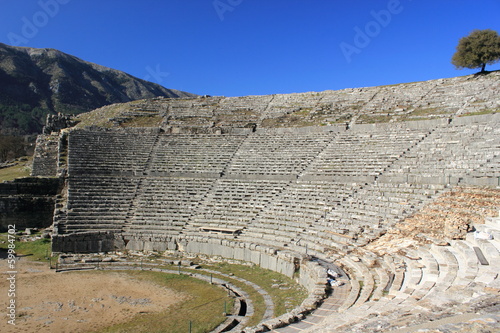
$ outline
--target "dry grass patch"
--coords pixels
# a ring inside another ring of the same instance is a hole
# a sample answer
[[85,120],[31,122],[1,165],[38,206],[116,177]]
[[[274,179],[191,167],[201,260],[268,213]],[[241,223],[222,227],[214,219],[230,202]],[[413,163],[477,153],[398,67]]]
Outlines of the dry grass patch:
[[192,333],[210,332],[227,318],[223,315],[225,301],[229,310],[233,307],[234,301],[228,296],[226,291],[220,288],[203,281],[195,279],[186,275],[167,274],[158,272],[140,271],[129,271],[128,274],[135,279],[142,281],[148,281],[173,291],[178,295],[183,295],[182,301],[178,302],[165,311],[156,313],[144,313],[123,324],[118,324],[100,331],[101,332],[142,332],[146,333],[161,332],[181,333],[188,332],[190,320],[192,327]]
[[17,178],[29,177],[31,173],[32,163],[33,156],[21,158],[15,161],[15,165],[5,168],[0,169],[0,182],[7,181],[11,181]]

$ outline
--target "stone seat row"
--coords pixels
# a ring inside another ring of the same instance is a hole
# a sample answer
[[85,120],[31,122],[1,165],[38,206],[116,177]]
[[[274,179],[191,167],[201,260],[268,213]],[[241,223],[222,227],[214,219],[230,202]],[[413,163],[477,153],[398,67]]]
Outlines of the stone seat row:
[[[497,286],[498,271],[488,266],[480,265],[473,250],[474,244],[480,244],[484,247],[493,241],[475,240],[473,244],[467,241],[458,241],[449,246],[432,246],[409,250],[403,255],[391,254],[374,260],[375,256],[366,253],[361,259],[357,258],[344,257],[338,261],[349,274],[351,286],[351,291],[338,311],[325,318],[318,328],[325,327],[339,331],[352,331],[355,326],[359,330],[367,329],[372,322],[381,323],[390,322],[392,317],[399,318],[407,314],[414,314],[415,307],[424,312],[432,313],[446,302],[455,302],[462,303],[468,297],[472,298],[484,295],[489,287]],[[498,260],[499,255],[498,251],[484,251],[492,261]],[[464,288],[471,288],[464,292]]]
[[106,183],[94,182],[93,185],[84,185],[80,186],[71,181],[69,183],[69,196],[90,196],[94,195],[111,196],[116,195],[122,193],[128,194],[129,193],[134,193],[137,187],[137,182],[124,182],[120,184],[116,183]]
[[307,207],[306,205],[296,206],[292,206],[276,204],[272,204],[272,209],[265,209],[267,210],[260,215],[260,220],[266,219],[271,222],[273,218],[277,220],[291,218],[291,219],[308,217],[307,218],[313,221],[318,219],[314,216],[321,216],[325,214],[327,208],[324,206],[312,206]]
[[[107,157],[112,159],[115,156],[126,155],[124,154],[140,156],[151,150],[154,144],[154,136],[150,136],[149,140],[134,140],[134,135],[128,135],[131,137],[126,140],[120,141],[111,141],[105,142],[97,140],[100,138],[93,138],[89,135],[81,138],[74,138],[70,140],[68,154],[69,154],[69,158],[77,161],[87,156],[92,157],[98,156],[100,154],[106,154]],[[83,156],[79,156],[79,154],[84,154]]]
[[[231,151],[224,157],[213,153],[212,150],[226,151],[228,149],[235,151],[240,143],[244,143],[240,148],[241,164],[236,157],[230,172],[238,172],[245,169],[245,161],[249,162],[253,159],[251,152],[255,152],[255,148],[250,140],[250,154],[245,153],[245,136],[217,136],[189,135],[187,136],[161,136],[151,163],[153,170],[168,170],[170,161],[177,161],[175,171],[182,171],[182,165],[193,160],[205,160],[198,164],[195,168],[204,168],[209,167],[222,168],[228,161],[224,160],[232,156]],[[133,166],[140,162],[145,163],[151,150],[137,144],[131,144],[127,143],[125,149],[116,149],[117,143],[112,140],[107,142],[115,148],[108,147],[104,149],[90,140],[79,140],[88,143],[91,147],[82,148],[85,157],[85,152],[92,162],[87,165],[78,162],[81,158],[78,144],[70,145],[70,151],[70,155],[75,157],[71,169],[75,172],[93,171],[98,172],[107,168],[114,169],[121,168],[138,170]],[[318,152],[319,148],[311,149],[318,145],[318,139],[311,140],[310,144],[304,145],[302,141],[310,135],[297,138],[290,136],[285,140],[280,140],[286,144],[282,147],[287,150],[289,154],[298,152],[290,147],[292,141],[298,148],[303,147],[308,161]],[[275,139],[284,135],[267,137],[264,135],[249,136],[263,142],[263,149],[268,149]],[[106,160],[112,161],[108,163],[100,161],[99,153],[106,151]],[[123,160],[123,155],[128,155],[128,162],[114,163],[115,160]],[[206,156],[207,160],[218,161],[212,165],[201,156]],[[328,135],[323,135],[323,145],[328,139]],[[294,160],[287,159],[284,163],[292,164]],[[257,169],[248,173],[258,172],[261,170]],[[207,144],[215,149],[207,149]],[[72,148],[75,148],[75,154],[71,153]],[[265,167],[273,163],[264,163]],[[92,151],[95,147],[95,157]],[[119,135],[114,135],[125,137],[125,134]],[[170,153],[164,149],[171,149]],[[129,136],[135,138],[134,134]],[[106,135],[113,135],[106,132]]]
[[195,207],[209,190],[213,184],[215,180],[207,179],[184,178],[176,179],[160,178],[158,179],[152,178],[145,180],[141,183],[129,226],[129,230],[139,230],[148,222],[156,226],[161,224],[167,226],[179,222],[186,223],[193,212]]
[[95,200],[99,200],[102,198],[106,198],[112,200],[123,200],[123,199],[134,195],[136,190],[136,186],[132,185],[128,187],[123,186],[109,187],[96,187],[92,189],[82,189],[70,191],[68,195],[70,202],[74,200],[88,200],[90,201]]
[[[383,187],[379,186],[384,183],[377,183],[377,185],[366,188],[360,189],[355,195],[367,197],[367,201],[372,200],[392,202],[405,202],[411,200],[422,200],[427,199],[437,194],[440,191],[435,189],[417,188],[406,188],[408,189],[393,187]],[[442,185],[440,190],[443,189]]]
[[369,202],[363,201],[351,202],[347,205],[343,206],[339,206],[335,209],[327,213],[327,219],[342,218],[348,218],[351,216],[377,216],[394,215],[398,215],[410,207],[410,205],[402,203],[396,203],[385,201]]
[[77,232],[98,231],[106,231],[121,232],[122,228],[122,224],[114,223],[114,221],[102,220],[90,223],[83,220],[78,221],[74,221],[73,223],[64,225],[65,231],[67,233]]
[[136,187],[138,183],[138,180],[133,178],[125,178],[117,176],[102,177],[93,177],[92,175],[88,175],[84,178],[70,178],[68,181],[68,188],[70,192],[77,193],[91,193],[110,192],[118,190],[125,191],[133,191]]
[[[371,229],[375,228],[373,231],[375,235],[379,235],[381,223],[389,221],[393,223],[408,215],[427,200],[430,196],[417,193],[414,194],[403,191],[402,196],[397,197],[398,192],[391,192],[392,197],[381,196],[379,190],[393,190],[392,188],[385,186],[383,188],[377,187],[368,187],[361,190],[346,202],[338,206],[326,214],[325,218],[321,219],[318,224],[328,228],[333,228],[350,229],[354,226],[360,226],[367,232]],[[374,191],[375,195],[371,195]]]
[[[426,158],[426,157],[437,158],[437,160],[442,160],[446,158],[451,159],[458,165],[466,165],[475,161],[470,159],[472,157],[483,160],[486,160],[494,156],[495,151],[491,150],[483,150],[483,151],[476,149],[469,150],[465,149],[461,149],[454,151],[447,149],[440,150],[432,149],[426,150],[423,149],[419,151],[414,151],[406,156],[410,165],[416,162],[416,160]],[[433,164],[430,162],[436,161],[435,158],[427,161],[429,164]]]
[[124,228],[124,232],[127,232],[136,236],[143,236],[147,234],[158,235],[166,235],[177,236],[181,233],[184,228],[184,224],[181,225],[179,222],[174,222],[167,225],[163,224],[146,224],[148,223],[140,224],[135,224],[131,226],[126,225]]
[[[211,211],[208,213],[200,213],[193,217],[193,223],[200,225],[214,223],[220,223],[226,221],[241,224],[247,224],[249,220],[247,214],[253,215],[257,214],[265,205],[257,205],[254,210],[251,205],[245,202],[242,207],[232,203],[233,209],[226,209],[224,205],[206,205],[207,209],[215,207],[215,212]],[[293,224],[294,217],[300,219],[302,214],[294,215],[287,212],[283,216],[279,213],[273,214],[274,206],[271,205],[270,213],[267,215],[261,214],[257,217],[257,221],[265,221],[271,226],[274,224],[286,229],[288,227],[285,223],[285,226],[281,225],[282,217],[286,220],[288,215],[289,224]],[[336,230],[340,233],[353,228],[353,221],[356,221],[356,217],[337,223],[326,224],[327,229]],[[317,220],[317,216],[313,215],[309,214],[303,214],[308,217],[303,221],[311,221],[311,217]],[[360,216],[363,224],[367,224],[367,216]],[[380,222],[382,218],[376,218],[375,222]],[[312,209],[310,213],[314,213],[314,209]],[[324,210],[320,212],[324,215]],[[324,205],[320,208],[324,209]]]
[[256,214],[264,207],[261,205],[242,205],[239,207],[226,207],[226,205],[220,205],[216,206],[211,206],[210,209],[202,210],[198,211],[194,216],[193,220],[208,220],[213,219],[229,221],[241,217],[245,217],[249,214]]
[[149,169],[153,172],[178,173],[212,173],[217,174],[222,172],[225,166],[225,163],[217,163],[215,160],[214,163],[210,163],[207,161],[200,163],[196,163],[191,160],[186,163],[178,163],[181,161],[177,161],[174,163],[167,163],[160,165],[156,164]]
[[317,209],[318,207],[322,207],[329,206],[337,204],[341,202],[343,198],[347,197],[351,193],[346,193],[342,191],[325,193],[321,194],[322,193],[317,193],[313,194],[309,192],[301,193],[295,192],[291,192],[294,190],[290,190],[283,194],[275,201],[274,205],[276,209],[282,208],[289,209],[289,208],[294,209],[294,208],[301,209]]
[[144,179],[144,184],[143,186],[145,190],[154,190],[167,191],[170,189],[178,190],[176,189],[183,189],[187,191],[198,188],[200,186],[209,186],[215,181],[211,179],[195,178],[171,178],[163,177],[157,178],[152,177]]
[[131,133],[122,135],[122,138],[117,140],[117,138],[108,134],[100,136],[99,133],[95,136],[90,133],[87,135],[78,136],[70,132],[70,142],[69,144],[70,152],[89,152],[90,154],[99,152],[103,153],[114,148],[124,148],[119,152],[129,152],[137,154],[144,152],[140,149],[151,149],[155,143],[158,134],[146,134],[143,140],[134,140],[135,134]]
[[309,186],[304,186],[304,184],[298,183],[293,183],[286,188],[274,202],[277,207],[281,206],[286,207],[296,207],[300,208],[301,206],[318,207],[329,205],[334,205],[340,202],[345,198],[353,194],[354,189],[356,186],[350,184],[340,183],[331,183],[327,185],[323,185],[319,186],[315,185]]
[[87,225],[86,229],[91,229],[95,227],[95,225],[100,224],[107,223],[115,225],[118,227],[124,224],[126,218],[126,214],[121,214],[116,213],[112,215],[89,215],[85,214],[71,215],[66,218],[68,222],[65,226],[80,225],[84,225],[86,220]]
[[378,160],[366,160],[351,161],[347,159],[343,159],[342,161],[326,161],[322,164],[309,169],[306,173],[313,174],[350,174],[379,174],[383,172],[385,168],[389,166],[390,162],[387,161],[385,162]]
[[387,173],[384,173],[384,177],[388,178],[388,177],[401,175],[402,176],[407,177],[411,176],[416,177],[460,177],[464,176],[468,173],[474,174],[474,170],[478,169],[482,163],[461,167],[457,167],[449,165],[443,164],[443,166],[437,167],[434,165],[429,165],[425,163],[415,164],[415,167],[413,168],[407,166],[403,169],[391,171]]
[[149,223],[149,224],[157,226],[160,225],[166,226],[173,225],[181,223],[183,224],[187,223],[190,216],[189,212],[170,212],[167,214],[152,214],[136,215],[130,219],[131,223],[127,226],[132,227],[141,225],[142,226]]
[[248,174],[257,174],[262,173],[267,174],[296,173],[301,171],[314,157],[330,139],[330,135],[326,134],[289,135],[260,133],[262,134],[251,135],[244,141],[236,152],[232,160],[227,169],[227,173]]
[[[217,188],[216,194],[204,201],[203,205],[196,207],[196,213],[192,220],[198,225],[209,223],[234,220],[238,223],[248,224],[250,220],[268,205],[272,208],[268,210],[269,214],[266,215],[262,214],[256,218],[269,223],[282,223],[280,213],[273,217],[273,205],[269,205],[270,198],[274,197],[276,193],[271,194],[267,199],[261,197],[261,191],[254,191],[254,194],[249,194],[245,187],[255,182],[243,182],[231,180],[224,180],[219,182],[229,187],[231,191],[219,188]],[[312,221],[316,220],[319,214],[325,214],[324,205],[319,206],[318,214],[316,213],[314,204],[307,208],[301,204],[300,195],[297,199],[297,206],[302,208],[297,211],[295,217],[300,219],[302,215],[306,223],[312,217]],[[148,209],[158,212],[156,206],[149,208],[147,202],[147,195],[142,198],[137,200],[139,207],[134,214],[139,219],[140,215],[148,216]],[[348,219],[335,225],[336,228],[331,228],[341,233],[345,231],[341,229],[346,229],[353,228],[353,222],[355,219]],[[72,203],[80,203],[83,208],[82,212],[76,211],[78,213],[85,213],[86,207],[90,207],[94,204],[109,203],[113,205],[113,201],[100,200],[101,203],[80,201],[75,201]],[[189,205],[180,207],[176,205],[173,209],[191,209]],[[293,214],[285,213],[285,220],[287,215],[290,215],[289,221],[293,224],[294,218]],[[281,192],[282,186],[287,183],[279,183],[281,186],[276,189]],[[124,201],[125,206],[123,210],[129,210],[129,208]],[[273,182],[262,182],[266,184],[276,185]],[[118,201],[115,206],[119,206],[122,202]],[[120,207],[116,207],[116,211],[120,211]],[[258,196],[257,200],[251,196]],[[229,211],[226,206],[232,207]],[[366,215],[363,223],[366,224]],[[239,188],[242,184],[244,188]],[[219,203],[222,198],[223,203]],[[177,194],[174,190],[173,195]],[[302,210],[304,214],[299,213]]]
[[114,192],[108,196],[104,195],[85,193],[79,195],[74,193],[68,197],[70,200],[67,205],[68,209],[76,209],[80,208],[87,209],[92,209],[92,207],[106,206],[111,209],[115,209],[119,208],[121,204],[129,206],[131,205],[131,201],[130,201],[133,197],[133,193],[129,193],[128,196],[123,193],[119,194],[119,193]]
[[146,167],[146,159],[142,159],[144,160],[134,162],[130,161],[126,163],[119,161],[116,163],[107,163],[99,164],[98,162],[86,164],[79,165],[75,163],[68,168],[68,174],[72,176],[75,175],[83,175],[87,174],[92,175],[107,175],[128,174],[132,174],[136,172],[142,172]]
[[[180,150],[183,150],[189,152],[203,152],[233,150],[238,148],[238,146],[248,137],[245,135],[231,135],[227,134],[223,135],[197,134],[199,135],[175,135],[169,136],[165,135],[160,137],[157,147],[158,153],[166,154]],[[212,148],[212,149],[203,150],[203,147]]]
[[[164,209],[173,206],[187,206],[197,204],[199,200],[201,200],[203,196],[203,192],[186,193],[182,191],[170,191],[159,193],[160,192],[150,193],[145,193],[141,194],[140,198],[137,205],[139,208],[150,209]],[[208,189],[204,190],[208,192]]]
[[[469,172],[475,169],[479,168],[494,156],[496,148],[492,145],[484,145],[484,134],[477,137],[474,134],[481,130],[481,127],[475,129],[466,127],[457,126],[455,127],[441,128],[435,131],[423,142],[414,149],[399,160],[384,174],[389,177],[399,174],[425,176],[437,176],[445,174],[450,175],[461,176],[465,172]],[[491,132],[491,128],[482,127],[484,131]]]
[[143,220],[135,218],[130,224],[124,224],[124,229],[130,232],[134,231],[140,234],[145,230],[156,230],[159,236],[166,231],[170,233],[173,231],[178,232],[182,230],[186,225],[188,216],[174,216],[166,221],[163,217],[157,219],[151,218],[145,219]]

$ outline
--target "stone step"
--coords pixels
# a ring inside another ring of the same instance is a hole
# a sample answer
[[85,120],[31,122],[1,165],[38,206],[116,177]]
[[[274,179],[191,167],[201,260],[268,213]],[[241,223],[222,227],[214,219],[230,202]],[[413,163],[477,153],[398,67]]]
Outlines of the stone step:
[[457,241],[453,241],[452,246],[448,249],[455,257],[458,263],[458,268],[457,277],[453,285],[465,287],[474,282],[478,272],[478,263],[475,254],[472,249],[468,248],[462,244]]
[[432,297],[436,294],[442,294],[452,286],[457,276],[458,270],[458,263],[455,256],[449,251],[447,246],[438,246],[434,244],[430,247],[430,251],[434,256],[438,264],[439,272],[439,277],[436,283],[436,287],[434,289],[427,297]]

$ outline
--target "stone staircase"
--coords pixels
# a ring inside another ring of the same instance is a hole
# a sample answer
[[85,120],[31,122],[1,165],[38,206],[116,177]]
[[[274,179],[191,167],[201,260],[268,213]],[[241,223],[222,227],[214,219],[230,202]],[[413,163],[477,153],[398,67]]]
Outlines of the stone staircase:
[[[370,252],[361,252],[356,256],[345,256],[336,261],[348,275],[348,287],[334,287],[332,295],[316,310],[303,320],[283,328],[274,329],[273,332],[383,332],[391,331],[400,332],[413,332],[412,327],[426,327],[431,328],[450,327],[459,331],[464,321],[475,319],[484,322],[487,328],[500,328],[500,321],[484,318],[498,318],[495,306],[500,294],[500,271],[498,267],[500,256],[500,218],[486,218],[485,224],[476,225],[476,230],[484,234],[469,233],[466,239],[453,241],[448,246],[429,245],[408,249],[397,254],[391,254],[380,257]],[[401,326],[408,326],[406,330],[401,330]],[[462,318],[456,316],[460,313],[464,314]],[[488,235],[494,238],[484,240]],[[341,300],[334,296],[342,295]],[[449,322],[442,319],[449,318]]]

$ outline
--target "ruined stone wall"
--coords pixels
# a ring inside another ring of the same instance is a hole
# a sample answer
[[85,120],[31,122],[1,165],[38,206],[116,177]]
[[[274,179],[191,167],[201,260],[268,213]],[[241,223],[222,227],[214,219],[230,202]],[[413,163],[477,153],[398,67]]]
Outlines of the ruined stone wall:
[[59,135],[53,135],[51,134],[47,135],[39,135],[36,141],[36,146],[33,159],[32,173],[31,174],[32,176],[51,177],[55,177],[57,174],[58,165],[59,145]]
[[52,223],[54,211],[55,196],[58,194],[62,186],[62,182],[58,179],[28,178],[24,178],[8,182],[0,183],[0,232],[4,232],[9,224],[15,224],[17,230],[21,230],[25,228],[42,228],[49,227]]
[[74,119],[72,115],[66,115],[61,113],[55,114],[57,115],[48,114],[46,120],[45,126],[43,128],[43,135],[49,135],[53,133],[59,133],[63,129],[68,128],[73,126],[77,123]]
[[92,231],[75,234],[63,235],[58,235],[56,234],[52,236],[52,252],[73,253],[91,253],[110,252],[123,249],[119,242],[113,233],[107,232]]

